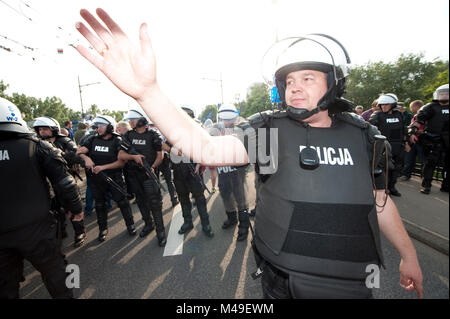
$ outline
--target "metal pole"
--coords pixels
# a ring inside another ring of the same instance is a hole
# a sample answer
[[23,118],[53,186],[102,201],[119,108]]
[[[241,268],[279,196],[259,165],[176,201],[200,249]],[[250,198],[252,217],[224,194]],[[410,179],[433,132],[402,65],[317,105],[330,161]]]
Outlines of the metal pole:
[[78,75],[78,80],[79,90],[80,98],[82,118],[84,118],[84,112],[82,98],[80,80]]

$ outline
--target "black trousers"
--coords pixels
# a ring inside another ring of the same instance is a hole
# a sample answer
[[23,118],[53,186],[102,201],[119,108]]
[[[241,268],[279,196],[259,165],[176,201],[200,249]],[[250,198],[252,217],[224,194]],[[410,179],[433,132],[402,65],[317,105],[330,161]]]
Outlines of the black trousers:
[[[174,182],[176,190],[178,194],[179,199],[182,209],[182,213],[186,223],[187,222],[192,221],[192,216],[191,214],[192,206],[190,198],[190,192],[194,198],[198,212],[200,216],[202,224],[205,228],[209,223],[209,217],[207,213],[207,206],[206,199],[204,195],[204,190],[201,184],[191,173],[187,166],[181,166],[174,170]],[[199,178],[202,178],[201,174]]]
[[144,170],[136,169],[130,169],[126,171],[131,189],[131,191],[136,195],[136,202],[140,210],[143,219],[147,226],[152,224],[151,212],[152,213],[157,232],[161,232],[165,230],[162,215],[162,198],[160,190],[156,182],[147,176]]
[[392,143],[392,159],[394,164],[394,168],[391,170],[389,170],[388,187],[388,189],[392,189],[394,188],[397,181],[397,178],[400,176],[403,169],[404,159],[404,145],[403,145],[399,143]]
[[441,141],[423,140],[424,164],[422,174],[423,175],[422,186],[426,188],[431,188],[434,171],[441,161],[443,161],[443,177],[442,188],[448,188],[448,170],[449,166],[448,159],[449,149],[445,147],[445,145]]
[[[127,226],[130,226],[134,224],[133,216],[129,202],[125,195],[123,195],[120,191],[113,187],[99,175],[93,174],[90,176],[92,183],[91,185],[92,189],[92,193],[95,203],[95,207],[97,215],[97,220],[100,231],[107,229],[107,208],[106,204],[107,193],[110,192],[113,200],[117,203],[121,211],[124,220]],[[122,172],[114,172],[107,175],[112,179],[125,191],[125,184]]]
[[64,256],[61,252],[61,246],[56,237],[57,227],[55,219],[50,215],[45,219],[27,226],[15,231],[0,235],[0,299],[9,298],[19,298],[19,283],[22,277],[24,259],[28,260],[41,274],[44,283],[50,294],[54,298],[73,298],[73,291],[67,287],[65,282],[67,275],[65,271],[67,263]]
[[172,181],[172,173],[170,167],[170,160],[167,154],[165,154],[163,160],[159,166],[158,165],[158,170],[162,173],[167,185],[168,189],[171,199],[172,202],[176,200],[176,196],[174,184]]

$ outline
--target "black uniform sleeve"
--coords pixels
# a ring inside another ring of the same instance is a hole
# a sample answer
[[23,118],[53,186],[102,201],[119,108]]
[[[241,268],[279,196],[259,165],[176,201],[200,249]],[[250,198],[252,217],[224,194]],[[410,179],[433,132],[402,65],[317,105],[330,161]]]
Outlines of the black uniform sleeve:
[[377,111],[373,113],[372,114],[369,119],[369,123],[377,127],[379,126],[379,115],[381,111]]
[[416,117],[416,121],[421,124],[426,124],[424,123],[434,116],[434,110],[431,103],[428,104],[420,108],[418,112]]
[[93,140],[95,137],[95,135],[92,135],[88,136],[83,140],[80,141],[80,146],[85,147],[89,150],[91,149],[92,144]]
[[53,146],[49,143],[44,141],[39,141],[36,148],[36,155],[39,163],[44,174],[50,181],[57,197],[65,209],[69,210],[74,214],[78,214],[82,212],[82,203],[78,187],[72,175],[67,171],[67,164],[62,155],[61,151]]
[[150,131],[152,135],[152,144],[154,149],[158,152],[162,151],[162,139],[159,133],[154,131]]
[[69,167],[75,164],[80,164],[82,163],[82,159],[77,155],[76,156],[77,147],[75,143],[71,139],[67,137],[63,137],[62,139],[62,143],[64,148],[63,153],[63,157],[66,161],[69,166]]

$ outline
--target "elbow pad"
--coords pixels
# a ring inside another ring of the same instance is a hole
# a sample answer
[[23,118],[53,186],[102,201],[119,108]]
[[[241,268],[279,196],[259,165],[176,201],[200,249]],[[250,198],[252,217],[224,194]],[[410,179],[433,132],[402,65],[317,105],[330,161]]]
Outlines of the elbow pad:
[[70,210],[74,214],[79,214],[82,210],[82,204],[80,195],[78,187],[75,180],[71,175],[67,175],[67,176],[60,180],[55,186],[55,190],[57,195],[65,209]]

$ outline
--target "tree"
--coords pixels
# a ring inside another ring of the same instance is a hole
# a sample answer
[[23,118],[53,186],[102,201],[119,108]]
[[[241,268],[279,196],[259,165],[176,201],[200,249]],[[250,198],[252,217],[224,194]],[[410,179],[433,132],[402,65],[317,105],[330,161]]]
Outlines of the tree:
[[427,97],[426,92],[430,89],[430,85],[440,73],[448,69],[448,61],[443,61],[439,60],[432,62],[423,61],[423,54],[410,54],[406,55],[402,54],[398,60],[392,63],[377,62],[369,63],[365,65],[355,67],[351,70],[348,78],[346,98],[358,105],[362,105],[368,107],[381,93],[394,93],[398,96],[399,100],[407,103],[413,100],[420,99],[426,101]]
[[216,122],[217,117],[218,107],[217,105],[207,105],[202,111],[198,118],[201,122],[203,122],[208,118],[209,118],[214,122]]
[[245,118],[253,114],[267,110],[269,110],[273,107],[270,99],[268,86],[264,83],[255,83],[249,87],[245,104],[240,103],[239,107],[240,111],[240,115]]

